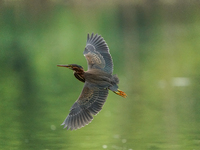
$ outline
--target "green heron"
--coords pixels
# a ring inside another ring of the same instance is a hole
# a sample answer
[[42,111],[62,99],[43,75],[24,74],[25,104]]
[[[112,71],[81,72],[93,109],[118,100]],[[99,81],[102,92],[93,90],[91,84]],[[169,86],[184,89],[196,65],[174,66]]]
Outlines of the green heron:
[[113,71],[113,64],[111,56],[109,52],[109,49],[105,41],[101,36],[97,34],[95,36],[92,32],[91,37],[88,33],[87,40],[85,49],[83,53],[86,58],[88,65],[88,70],[84,71],[82,66],[76,64],[62,65],[56,65],[60,67],[65,67],[73,70],[75,76],[79,81],[84,82],[84,86],[82,91],[79,97],[73,105],[70,110],[69,114],[66,118],[62,125],[64,125],[64,128],[71,129],[71,130],[76,129],[83,127],[88,124],[93,120],[93,115],[97,115],[102,108],[105,102],[108,95],[108,91],[110,90],[119,95],[125,98],[127,97],[126,93],[118,89],[117,85],[119,82],[117,75],[112,75]]

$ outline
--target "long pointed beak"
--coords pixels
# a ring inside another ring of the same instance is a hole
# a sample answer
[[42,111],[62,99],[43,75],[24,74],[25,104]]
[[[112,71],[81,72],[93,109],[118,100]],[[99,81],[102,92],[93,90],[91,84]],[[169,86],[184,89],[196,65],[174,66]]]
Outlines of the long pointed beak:
[[64,67],[69,68],[71,66],[67,65],[56,65],[59,67]]

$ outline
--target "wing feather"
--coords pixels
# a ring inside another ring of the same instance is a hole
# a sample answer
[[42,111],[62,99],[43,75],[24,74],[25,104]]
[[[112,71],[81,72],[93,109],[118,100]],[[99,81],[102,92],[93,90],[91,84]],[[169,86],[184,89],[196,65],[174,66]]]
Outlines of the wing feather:
[[93,32],[90,37],[89,33],[87,36],[87,41],[85,49],[83,53],[87,60],[88,64],[88,70],[93,69],[100,69],[110,74],[112,74],[113,70],[113,63],[112,58],[109,52],[109,49],[106,42],[105,41],[101,36],[97,34],[94,36]]
[[82,92],[79,97],[78,99],[73,105],[70,110],[70,112],[68,116],[66,118],[62,125],[64,125],[64,128],[68,127],[67,128],[67,130],[72,129],[70,130],[75,130],[79,128],[83,127],[88,124],[93,120],[93,115],[97,115],[102,108],[105,102],[108,95],[108,89],[98,88],[97,85],[95,85],[91,86],[88,82],[85,82]]

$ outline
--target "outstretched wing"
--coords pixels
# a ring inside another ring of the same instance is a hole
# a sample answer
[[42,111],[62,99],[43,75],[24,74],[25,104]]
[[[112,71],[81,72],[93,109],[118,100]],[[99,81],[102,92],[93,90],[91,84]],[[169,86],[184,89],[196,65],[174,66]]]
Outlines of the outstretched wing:
[[112,58],[109,52],[109,49],[105,41],[101,36],[97,34],[94,36],[93,32],[90,37],[88,33],[86,46],[84,52],[85,53],[83,53],[87,60],[88,64],[88,70],[93,69],[100,69],[110,74],[112,74],[113,70],[113,65]]
[[87,82],[85,82],[84,87],[81,94],[78,99],[73,105],[70,110],[70,112],[69,114],[63,123],[65,129],[67,126],[67,130],[71,128],[71,130],[76,129],[83,127],[88,124],[93,120],[93,115],[96,115],[102,108],[105,102],[108,95],[108,89],[105,89],[99,88],[95,85],[90,86],[92,85],[91,84]]

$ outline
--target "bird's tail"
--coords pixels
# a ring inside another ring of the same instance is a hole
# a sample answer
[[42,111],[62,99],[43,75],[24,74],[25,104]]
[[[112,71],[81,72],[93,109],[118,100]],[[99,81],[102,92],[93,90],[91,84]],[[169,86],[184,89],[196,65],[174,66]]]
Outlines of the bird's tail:
[[113,75],[111,79],[113,81],[111,81],[113,85],[114,86],[109,87],[110,91],[111,90],[116,94],[121,96],[125,98],[127,97],[127,94],[124,92],[118,89],[117,83],[118,84],[119,84],[119,80],[116,74],[114,75]]
[[119,79],[117,75],[115,74],[114,74],[111,79],[113,83],[114,82],[115,84],[119,84]]

